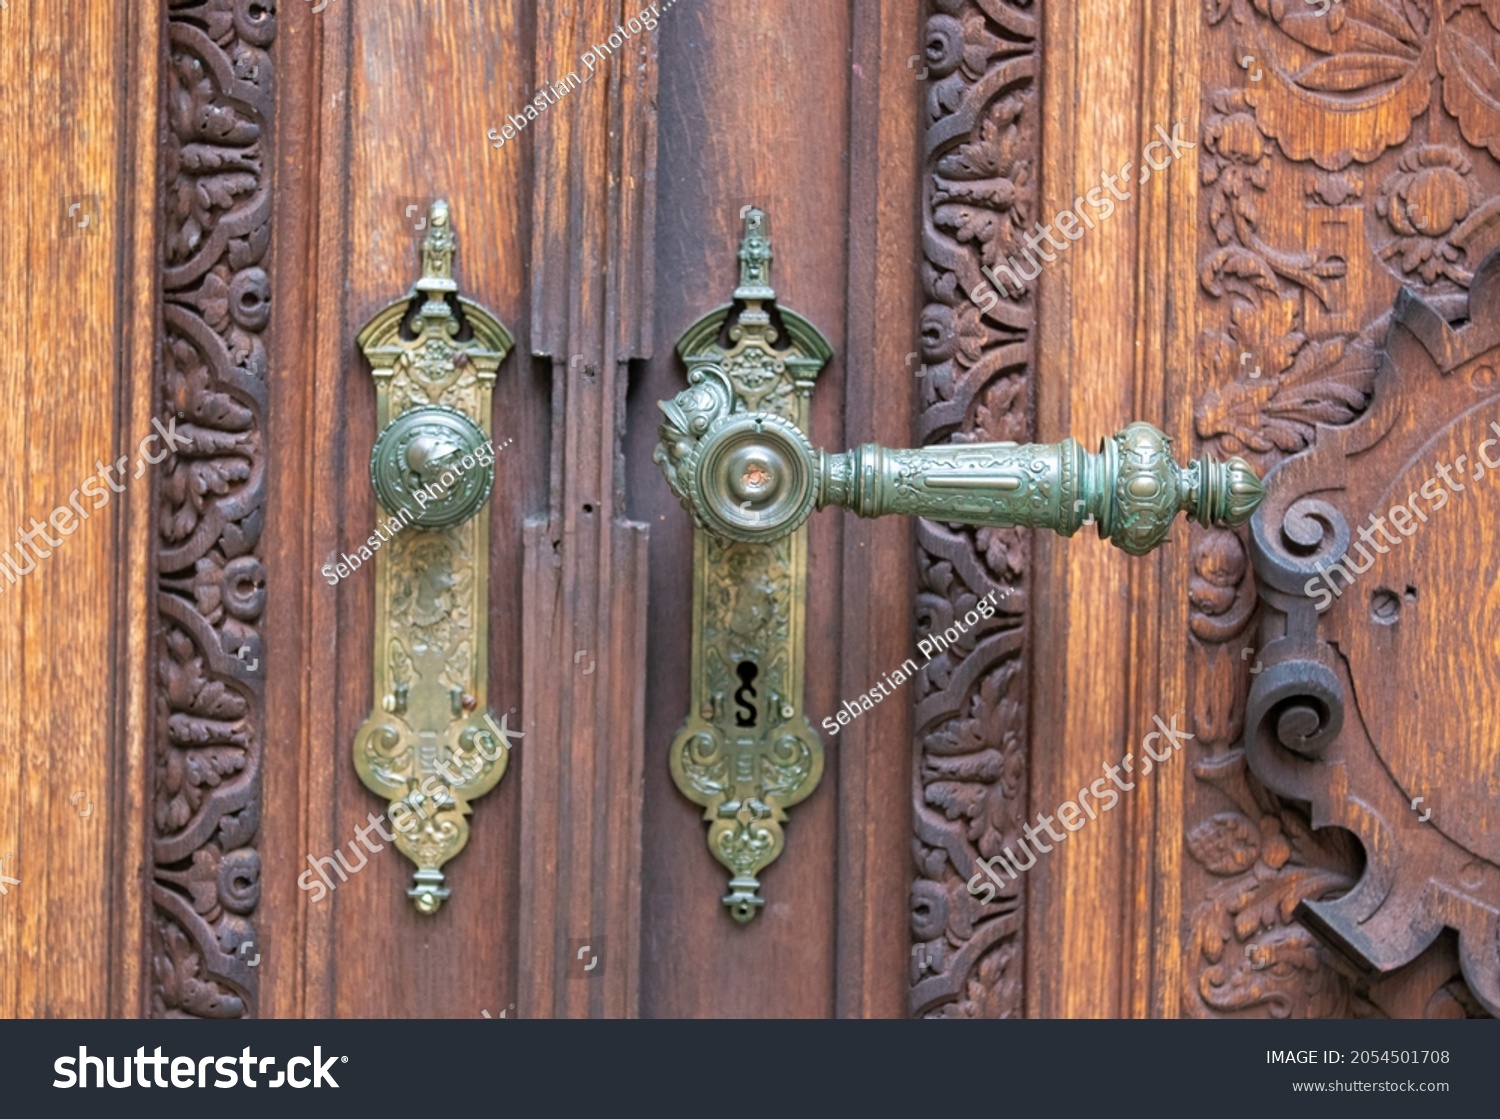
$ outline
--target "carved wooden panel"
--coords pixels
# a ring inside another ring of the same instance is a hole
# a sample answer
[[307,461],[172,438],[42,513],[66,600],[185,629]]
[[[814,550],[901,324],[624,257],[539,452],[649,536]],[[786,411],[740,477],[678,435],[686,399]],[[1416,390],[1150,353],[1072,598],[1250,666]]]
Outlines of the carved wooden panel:
[[162,264],[162,342],[158,398],[188,444],[173,452],[156,472],[158,617],[151,782],[153,885],[151,1015],[225,1018],[254,1015],[257,991],[253,916],[260,892],[259,817],[263,728],[260,622],[267,594],[258,546],[263,525],[267,362],[264,334],[270,315],[269,279],[263,263],[270,242],[271,192],[267,164],[267,130],[273,106],[271,45],[276,33],[274,7],[251,0],[169,1]]
[[1494,599],[1500,586],[1494,523],[1500,500],[1486,474],[1500,461],[1489,449],[1500,445],[1500,252],[1474,273],[1468,299],[1425,299],[1406,290],[1398,299],[1372,406],[1360,422],[1331,433],[1277,470],[1274,502],[1254,526],[1253,551],[1265,605],[1261,634],[1263,664],[1249,695],[1245,742],[1250,766],[1272,789],[1312,804],[1314,822],[1352,831],[1364,849],[1367,865],[1336,899],[1310,892],[1301,898],[1296,917],[1370,973],[1386,974],[1418,958],[1446,927],[1457,930],[1457,960],[1475,998],[1492,1014],[1500,1009],[1500,853],[1495,834],[1500,755],[1495,738]]
[[[993,590],[1000,610],[922,668],[916,699],[913,805],[917,875],[912,891],[913,978],[910,1012],[923,1017],[1013,1017],[1022,1015],[1023,878],[985,904],[966,889],[978,858],[990,858],[1018,837],[1027,814],[1028,677],[1024,658],[1030,536],[1019,529],[959,528],[918,521],[918,631],[943,631]],[[988,0],[934,0],[926,26],[924,62],[929,72],[925,121],[922,349],[924,368],[917,436],[922,444],[1030,439],[1034,289],[1014,300],[998,298],[980,270],[1024,253],[1024,237],[1036,220],[1039,142],[1037,6]]]
[[[1426,307],[1427,338],[1443,335],[1434,322],[1464,315],[1479,263],[1500,238],[1499,75],[1493,66],[1500,16],[1494,4],[1352,1],[1319,6],[1246,0],[1211,0],[1203,6],[1198,215],[1197,437],[1220,453],[1246,455],[1263,474],[1292,455],[1306,454],[1277,474],[1258,524],[1280,537],[1280,561],[1295,566],[1334,547],[1334,522],[1356,527],[1421,446],[1488,390],[1458,385],[1474,366],[1450,346],[1424,361],[1387,338],[1398,293],[1409,288]],[[1309,599],[1278,576],[1262,639],[1251,624],[1258,604],[1244,535],[1195,529],[1192,546],[1191,678],[1198,750],[1187,804],[1182,1011],[1190,1015],[1332,1016],[1468,1012],[1477,1006],[1461,985],[1449,996],[1457,964],[1412,971],[1423,997],[1398,997],[1340,961],[1297,914],[1346,913],[1387,880],[1388,830],[1409,825],[1368,752],[1364,769],[1346,768],[1334,746],[1294,761],[1274,756],[1269,739],[1310,732],[1306,713],[1279,709],[1270,696],[1276,661],[1300,658],[1362,693],[1357,715],[1349,691],[1342,744],[1368,734],[1403,752],[1423,749],[1399,708],[1467,694],[1434,677],[1398,702],[1391,644],[1365,659],[1350,646],[1357,616],[1386,637],[1414,631],[1406,580],[1392,590],[1372,575],[1326,617],[1320,641]],[[1445,885],[1397,890],[1390,902],[1422,932],[1378,955],[1382,970],[1408,962],[1461,907]],[[1406,638],[1406,662],[1487,669],[1427,630],[1423,647]],[[1455,801],[1485,795],[1475,757],[1438,752],[1453,765],[1446,780]],[[1439,582],[1414,578],[1424,618],[1462,613],[1454,604],[1433,602]],[[1457,517],[1445,527],[1427,527],[1424,547],[1441,550],[1457,538]],[[1434,854],[1409,870],[1423,880],[1445,862]],[[1246,738],[1245,696],[1253,681],[1258,698]],[[1314,803],[1312,817],[1268,788]],[[1343,779],[1360,812],[1330,790]],[[1314,492],[1339,489],[1336,511]],[[1439,944],[1427,959],[1452,958],[1451,945]],[[1416,313],[1405,295],[1398,323]],[[1456,864],[1443,883],[1467,881]],[[1488,975],[1498,975],[1490,932]]]

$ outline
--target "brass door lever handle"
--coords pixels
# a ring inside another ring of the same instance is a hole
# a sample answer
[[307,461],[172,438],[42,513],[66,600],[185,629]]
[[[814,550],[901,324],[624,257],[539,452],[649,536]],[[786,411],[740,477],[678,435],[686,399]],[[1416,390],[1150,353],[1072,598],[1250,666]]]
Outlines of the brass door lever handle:
[[770,281],[772,254],[765,212],[746,206],[734,300],[702,315],[680,338],[676,348],[687,369],[687,388],[661,405],[665,418],[653,457],[695,523],[690,709],[670,749],[669,768],[681,793],[704,810],[709,851],[730,871],[729,892],[722,900],[735,920],[745,925],[764,904],[759,876],[784,850],[787,810],[813,794],[824,769],[824,749],[804,701],[808,518],[814,509],[837,504],[866,517],[898,513],[972,525],[1045,527],[1069,536],[1088,523],[1129,554],[1141,555],[1164,542],[1178,513],[1187,512],[1204,524],[1240,525],[1249,519],[1264,495],[1260,480],[1244,460],[1173,462],[1169,437],[1146,423],[1131,424],[1090,454],[1073,438],[1053,444],[960,444],[900,450],[869,445],[839,455],[813,449],[805,434],[818,375],[833,349],[811,321],[778,302]]
[[1069,536],[1088,523],[1097,523],[1099,535],[1133,556],[1145,554],[1165,541],[1177,513],[1185,512],[1205,526],[1245,524],[1264,496],[1262,484],[1250,466],[1238,456],[1221,463],[1206,455],[1183,468],[1170,457],[1171,440],[1151,424],[1135,422],[1102,442],[1100,453],[1090,454],[1072,437],[1053,444],[959,444],[897,449],[868,444],[839,455],[814,449],[794,422],[768,412],[731,411],[735,392],[722,368],[704,365],[693,371],[699,381],[660,406],[666,415],[655,457],[674,492],[702,528],[718,536],[747,543],[774,541],[796,530],[816,507],[843,506],[863,517],[904,514],[969,525],[1041,527]]

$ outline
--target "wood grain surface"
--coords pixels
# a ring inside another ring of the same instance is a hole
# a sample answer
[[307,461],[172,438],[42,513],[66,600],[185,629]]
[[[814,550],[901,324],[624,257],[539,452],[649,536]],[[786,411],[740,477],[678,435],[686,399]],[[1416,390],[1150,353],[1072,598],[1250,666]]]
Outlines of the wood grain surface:
[[352,735],[370,709],[373,583],[365,571],[331,588],[317,571],[370,532],[376,513],[367,467],[374,432],[374,391],[353,336],[373,312],[407,291],[420,273],[418,225],[434,197],[448,199],[458,243],[455,271],[463,293],[490,308],[515,333],[518,345],[497,376],[492,426],[498,441],[516,440],[497,457],[498,482],[492,503],[490,696],[499,713],[518,705],[520,692],[521,524],[546,490],[546,389],[530,368],[525,295],[527,168],[522,150],[494,153],[483,137],[509,104],[520,104],[529,75],[528,30],[518,5],[445,6],[439,16],[415,6],[332,5],[316,15],[295,5],[285,9],[284,49],[292,58],[281,87],[280,187],[284,219],[277,222],[277,307],[288,312],[275,369],[277,477],[269,577],[288,597],[271,621],[275,674],[270,678],[266,832],[267,863],[287,871],[267,878],[264,918],[283,946],[266,964],[267,1014],[327,1016],[478,1016],[513,1004],[519,820],[514,767],[497,790],[476,806],[468,848],[448,869],[454,896],[434,918],[422,918],[406,896],[410,866],[389,848],[318,903],[294,884],[308,857],[329,855],[384,806],[361,786],[351,764]]
[[[247,23],[164,3],[150,17],[78,0],[0,8],[1,273],[14,304],[0,328],[6,467],[0,471],[0,553],[177,407],[225,441],[234,468],[186,460],[142,472],[17,582],[0,581],[0,1016],[530,1017],[1481,1017],[1500,1005],[1494,749],[1484,737],[1499,691],[1492,491],[1433,518],[1322,616],[1279,583],[1295,562],[1239,532],[1183,524],[1154,556],[1135,561],[1082,532],[1070,540],[821,512],[810,520],[806,705],[815,720],[872,687],[965,594],[1014,592],[990,630],[834,738],[820,788],[793,812],[753,923],[731,920],[700,812],[673,787],[666,754],[688,704],[693,528],[652,462],[662,401],[685,384],[674,341],[734,290],[743,207],[767,212],[777,299],[815,323],[835,348],[811,401],[814,446],[1105,436],[1143,419],[1172,435],[1177,457],[1242,455],[1272,480],[1275,541],[1384,509],[1486,436],[1496,389],[1494,250],[1500,246],[1500,151],[1493,5],[1384,8],[1379,30],[1352,4],[1324,27],[1299,9],[1244,1],[681,0],[590,71],[581,58],[647,5],[498,2],[286,4]],[[460,291],[495,312],[517,339],[495,385],[496,480],[490,513],[490,698],[523,732],[503,782],[477,804],[440,913],[423,918],[406,895],[411,866],[389,847],[317,902],[297,876],[385,808],[355,776],[351,740],[372,706],[373,572],[329,586],[318,569],[368,536],[378,513],[368,476],[376,397],[355,333],[420,275],[421,216],[438,196],[451,204]],[[1068,799],[1179,711],[1194,740],[987,909],[964,890],[964,864]],[[963,289],[1128,160],[1130,197],[1044,268],[1024,299],[982,311]],[[1344,721],[1306,754],[1265,681],[1314,678],[1331,664],[1323,709]],[[497,147],[490,133],[571,72],[588,77]],[[1161,129],[1193,145],[1141,183],[1142,151]],[[229,182],[182,152],[193,139],[234,148]],[[253,639],[263,666],[251,681],[233,646]],[[1415,794],[1442,815],[1436,828],[1408,816]],[[603,966],[584,974],[575,953],[586,942]],[[255,599],[228,623],[224,596]]]
[[2,549],[22,568],[32,556],[36,567],[0,593],[0,855],[0,873],[14,880],[0,904],[0,1016],[75,1017],[138,1013],[145,962],[146,679],[142,671],[150,611],[150,482],[126,476],[123,491],[74,526],[47,555],[18,549],[13,540],[35,520],[42,523],[97,471],[96,461],[131,456],[150,429],[154,332],[157,97],[161,43],[157,21],[130,19],[124,7],[12,4],[0,16],[0,140],[9,154],[1,203],[0,270],[13,304],[0,329],[0,378],[10,403],[0,421],[13,457],[0,475],[0,520],[6,527]]

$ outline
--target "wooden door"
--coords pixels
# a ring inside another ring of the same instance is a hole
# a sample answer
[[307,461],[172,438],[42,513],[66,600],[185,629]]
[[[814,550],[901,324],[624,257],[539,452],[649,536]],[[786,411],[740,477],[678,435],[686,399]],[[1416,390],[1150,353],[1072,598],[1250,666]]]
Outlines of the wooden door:
[[[8,576],[0,593],[0,658],[6,731],[0,751],[0,955],[0,1013],[16,1017],[135,1015],[149,970],[143,940],[151,900],[140,871],[150,828],[146,719],[151,700],[145,663],[150,631],[151,495],[158,469],[137,456],[154,418],[175,419],[154,397],[159,165],[154,128],[162,36],[153,21],[134,21],[125,7],[11,5],[0,13],[0,79],[5,89],[0,120],[7,160],[0,272],[18,304],[1,329],[0,378],[13,405],[4,416],[6,445],[16,450],[0,490],[6,523],[20,532],[44,524],[90,481],[110,497],[100,505],[91,493],[59,548],[5,545]],[[134,478],[133,459],[153,472]]]
[[[968,0],[661,5],[485,3],[280,5],[172,1],[143,21],[69,4],[0,13],[33,49],[0,52],[9,149],[34,151],[25,191],[9,191],[0,271],[28,303],[9,323],[0,373],[27,407],[0,422],[27,454],[0,492],[17,525],[62,503],[105,453],[130,454],[159,420],[196,441],[143,471],[34,572],[0,583],[4,710],[0,939],[0,1010],[23,1016],[1479,1016],[1496,1010],[1498,874],[1489,837],[1495,760],[1484,729],[1500,680],[1487,663],[1491,494],[1481,481],[1320,611],[1301,584],[1442,461],[1476,455],[1495,405],[1492,252],[1497,245],[1496,15],[1483,3],[1039,2]],[[1137,418],[1157,423],[1188,453],[1244,454],[1270,481],[1260,519],[1240,532],[1183,525],[1163,550],[1136,561],[1092,539],[820,512],[809,521],[806,706],[817,720],[870,688],[988,593],[1000,609],[835,737],[816,793],[792,809],[754,920],[733,921],[701,811],[673,785],[667,751],[690,706],[693,528],[653,462],[660,411],[686,383],[676,339],[733,292],[746,209],[768,214],[775,293],[831,344],[810,405],[814,446],[1096,439]],[[411,862],[357,840],[389,805],[361,784],[351,750],[375,695],[376,572],[321,573],[365,542],[379,520],[367,466],[381,424],[359,329],[421,277],[431,203],[449,203],[459,294],[492,312],[515,339],[496,376],[489,428],[499,446],[487,537],[488,706],[521,730],[502,781],[473,803],[466,848],[443,867],[452,896],[431,916],[413,907]],[[977,867],[1178,711],[1194,736],[1181,755],[989,901],[966,888]],[[1035,237],[1070,209],[1093,219],[1045,259]],[[308,871],[340,850],[354,868],[315,891]],[[996,277],[1021,264],[1035,279],[996,293]],[[1109,215],[1088,199],[1115,172]]]
[[[666,751],[686,712],[691,530],[650,459],[662,400],[685,383],[670,342],[733,290],[742,207],[757,203],[771,214],[779,295],[833,338],[838,354],[819,387],[813,436],[829,445],[864,437],[906,443],[915,381],[900,360],[916,348],[912,256],[917,86],[908,72],[888,84],[896,114],[854,100],[851,73],[824,65],[829,47],[869,61],[907,48],[911,12],[821,11],[816,34],[765,55],[764,13],[683,4],[642,25],[639,12],[451,4],[433,8],[357,5],[280,12],[273,59],[275,98],[254,140],[271,227],[264,504],[258,546],[266,605],[248,645],[264,667],[264,705],[245,714],[258,730],[244,755],[260,781],[259,824],[232,837],[259,865],[254,913],[188,912],[172,897],[155,913],[160,967],[213,973],[216,996],[157,995],[156,1012],[363,1016],[754,1015],[900,1014],[904,981],[909,714],[898,704],[834,747],[819,793],[793,814],[786,853],[766,876],[767,910],[747,929],[724,912],[724,869],[708,855],[701,813],[671,786]],[[365,465],[378,430],[370,369],[354,340],[363,324],[417,279],[428,205],[439,196],[450,205],[460,294],[490,309],[516,338],[495,382],[492,428],[498,452],[489,549],[489,706],[523,731],[499,788],[474,803],[467,846],[445,869],[452,895],[434,916],[417,914],[407,893],[413,867],[390,849],[363,857],[356,830],[387,807],[361,784],[350,763],[352,738],[370,711],[376,582],[369,570],[348,570],[336,586],[318,572],[354,554],[379,520]],[[909,525],[848,526],[830,517],[813,528],[809,703],[822,711],[904,656],[911,625],[904,611],[870,610],[864,588],[891,603],[910,600]],[[242,48],[230,27],[211,45],[194,32],[200,13],[185,10],[170,21],[202,111],[243,115],[241,103],[215,87]],[[199,860],[224,867],[226,842],[209,839]],[[341,848],[352,871],[318,873]],[[182,591],[162,573],[162,600]],[[166,663],[197,664],[196,648]],[[597,76],[578,60],[596,50]]]

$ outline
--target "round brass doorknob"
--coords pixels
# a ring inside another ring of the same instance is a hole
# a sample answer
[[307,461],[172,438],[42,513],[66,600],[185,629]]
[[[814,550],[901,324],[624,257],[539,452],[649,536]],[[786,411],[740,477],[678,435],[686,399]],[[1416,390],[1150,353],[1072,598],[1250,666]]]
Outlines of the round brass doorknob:
[[464,413],[441,405],[424,405],[402,413],[384,427],[375,443],[371,460],[371,480],[381,506],[393,515],[409,510],[409,522],[425,528],[443,528],[460,524],[472,517],[490,495],[494,477],[494,456],[484,430]]

